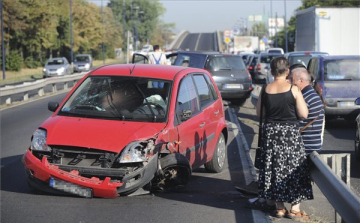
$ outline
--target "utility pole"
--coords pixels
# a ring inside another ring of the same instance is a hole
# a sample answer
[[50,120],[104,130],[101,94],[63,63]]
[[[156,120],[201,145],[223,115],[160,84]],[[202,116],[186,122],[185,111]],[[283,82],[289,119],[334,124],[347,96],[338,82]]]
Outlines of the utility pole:
[[275,47],[277,47],[277,11],[275,14]]
[[71,45],[70,43],[71,47],[71,68],[73,65],[73,39],[72,24],[72,0],[70,0],[70,37]]
[[289,52],[288,51],[288,45],[287,32],[287,28],[286,13],[286,0],[284,0],[285,14],[284,18],[285,32],[285,53]]
[[3,0],[1,0],[1,30],[2,46],[2,64],[3,76],[3,80],[7,79],[6,78],[5,71],[5,62],[6,58],[5,53],[4,38],[4,34],[3,17]]

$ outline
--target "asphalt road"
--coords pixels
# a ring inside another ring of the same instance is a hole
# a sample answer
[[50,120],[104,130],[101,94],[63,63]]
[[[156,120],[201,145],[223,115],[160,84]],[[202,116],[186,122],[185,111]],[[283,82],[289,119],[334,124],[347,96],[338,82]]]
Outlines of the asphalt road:
[[[280,220],[270,218],[259,211],[254,211],[244,208],[246,199],[234,190],[234,186],[243,186],[250,182],[253,178],[244,146],[246,144],[248,148],[255,148],[257,140],[257,121],[254,108],[249,99],[240,107],[225,107],[229,128],[228,160],[224,171],[219,174],[208,174],[202,167],[195,170],[187,187],[183,190],[178,192],[158,193],[138,196],[122,197],[111,199],[103,199],[99,198],[89,199],[73,197],[66,197],[32,193],[27,184],[21,158],[29,144],[31,135],[40,123],[52,114],[47,108],[47,101],[60,101],[65,97],[65,93],[35,101],[8,109],[0,111],[1,119],[1,222],[92,222],[116,222],[120,221],[135,222],[272,222],[292,222],[288,220]],[[327,122],[324,146],[324,152],[348,152],[353,153],[353,141],[352,134],[355,126],[343,120]],[[323,219],[323,222],[332,222],[333,212],[322,195],[315,195],[316,201],[327,208],[315,211],[311,209],[319,205],[310,200],[306,207],[313,217]],[[359,193],[359,172],[354,170],[359,168],[359,163],[352,162],[351,182],[353,188]]]
[[190,33],[185,38],[180,46],[180,49],[184,50],[195,51],[218,51],[218,49],[215,49],[215,44],[214,44],[216,40],[215,37],[215,33]]

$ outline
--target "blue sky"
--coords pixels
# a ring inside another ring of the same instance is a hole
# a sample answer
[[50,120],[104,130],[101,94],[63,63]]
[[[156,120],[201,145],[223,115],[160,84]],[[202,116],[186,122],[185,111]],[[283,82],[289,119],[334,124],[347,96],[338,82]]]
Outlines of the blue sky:
[[[232,29],[240,24],[246,24],[246,21],[249,15],[260,15],[264,14],[270,17],[271,11],[274,18],[276,12],[279,18],[285,16],[285,5],[284,0],[268,0],[264,1],[256,0],[160,0],[160,1],[166,9],[166,13],[161,18],[167,23],[176,23],[176,32],[180,32],[182,30],[187,30],[192,33],[201,32],[213,32],[216,30]],[[293,15],[295,10],[302,5],[301,0],[286,0],[286,12],[287,20]],[[101,0],[87,0],[100,5]],[[252,22],[247,22],[247,26],[251,27]],[[103,4],[106,4],[107,0],[103,0]],[[270,6],[270,5],[272,5],[272,11]]]

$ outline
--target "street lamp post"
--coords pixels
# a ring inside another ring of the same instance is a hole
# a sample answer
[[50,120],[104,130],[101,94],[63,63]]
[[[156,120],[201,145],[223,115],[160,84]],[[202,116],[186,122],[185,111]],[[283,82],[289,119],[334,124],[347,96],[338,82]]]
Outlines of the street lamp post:
[[73,39],[72,24],[72,0],[70,0],[70,38],[71,54],[71,66],[73,66]]
[[[103,60],[103,64],[105,64],[105,46],[104,41],[104,37],[103,35],[102,42],[102,52]],[[103,11],[103,0],[101,0],[101,13],[102,21],[102,25],[104,28],[104,24]]]
[[3,0],[1,0],[1,30],[2,46],[2,65],[3,75],[3,79],[6,79],[5,70],[5,62],[6,58],[5,53],[4,38],[4,34],[3,19]]
[[288,44],[287,33],[287,29],[286,14],[286,0],[284,0],[285,15],[284,19],[285,33],[285,53],[289,52],[288,51]]

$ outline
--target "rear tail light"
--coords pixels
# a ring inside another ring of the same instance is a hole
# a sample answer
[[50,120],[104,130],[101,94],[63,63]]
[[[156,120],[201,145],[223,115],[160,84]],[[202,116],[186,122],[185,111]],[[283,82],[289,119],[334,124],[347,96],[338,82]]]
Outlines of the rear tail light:
[[261,63],[257,64],[256,69],[258,71],[262,70],[261,69],[261,64],[259,64]]
[[249,66],[248,70],[253,70],[253,66]]

